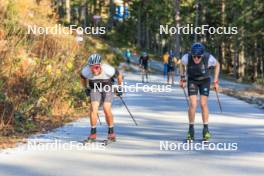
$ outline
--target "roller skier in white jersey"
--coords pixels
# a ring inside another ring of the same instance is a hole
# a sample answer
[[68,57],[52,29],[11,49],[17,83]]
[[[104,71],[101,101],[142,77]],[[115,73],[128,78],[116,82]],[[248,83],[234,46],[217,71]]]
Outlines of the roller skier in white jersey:
[[[111,109],[112,101],[114,93],[113,92],[113,78],[116,77],[118,85],[122,85],[122,75],[113,67],[107,64],[103,64],[102,61],[101,55],[97,54],[92,54],[88,59],[88,64],[82,69],[80,74],[82,83],[85,88],[86,96],[90,96],[91,102],[90,118],[91,130],[90,134],[85,142],[95,142],[97,137],[96,132],[96,125],[97,121],[98,109],[101,103],[102,103],[103,108],[106,120],[108,127],[108,133],[107,140],[114,141],[116,140],[116,135],[114,131],[114,124],[113,115]],[[120,86],[116,92],[118,96],[122,96],[122,90]],[[105,87],[112,88],[109,90]],[[103,89],[99,89],[99,87],[102,88]]]

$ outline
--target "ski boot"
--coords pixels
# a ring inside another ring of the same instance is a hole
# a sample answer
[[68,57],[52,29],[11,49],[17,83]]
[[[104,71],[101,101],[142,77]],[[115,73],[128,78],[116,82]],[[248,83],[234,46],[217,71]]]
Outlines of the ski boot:
[[96,142],[96,133],[94,134],[90,134],[90,135],[85,141],[84,139],[84,143],[91,143]]
[[116,137],[115,133],[108,133],[108,136],[106,141],[105,139],[103,145],[105,145],[105,146],[111,143],[116,142]]
[[189,130],[187,134],[187,138],[186,139],[187,143],[192,143],[194,140],[194,132],[192,132]]
[[208,129],[203,129],[203,140],[204,142],[208,142],[211,138],[211,135]]
[[109,133],[107,139],[107,140],[112,142],[116,142],[116,134],[114,133]]

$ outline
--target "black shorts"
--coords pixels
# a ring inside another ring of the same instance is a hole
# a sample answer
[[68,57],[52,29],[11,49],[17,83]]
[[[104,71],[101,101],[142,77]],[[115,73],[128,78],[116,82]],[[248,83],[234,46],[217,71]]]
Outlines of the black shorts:
[[168,66],[168,72],[174,72],[175,70],[175,66]]
[[144,64],[142,65],[144,69],[145,70],[147,71],[148,69],[148,64]]
[[197,80],[188,79],[188,94],[189,96],[193,95],[197,95],[198,93],[198,89],[200,95],[209,96],[210,88],[210,82],[211,82],[210,78],[205,78],[207,79],[197,81]]

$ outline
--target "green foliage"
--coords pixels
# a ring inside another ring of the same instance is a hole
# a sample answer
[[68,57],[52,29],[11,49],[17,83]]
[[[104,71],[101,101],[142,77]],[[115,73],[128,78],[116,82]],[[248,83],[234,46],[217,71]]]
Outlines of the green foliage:
[[4,83],[4,81],[0,79],[0,102],[1,102],[6,100],[6,95],[5,97],[3,89]]
[[264,79],[259,78],[259,79],[256,80],[256,83],[260,85],[264,86]]
[[[197,35],[197,39],[205,44],[208,51],[218,58],[222,66],[223,72],[236,76],[237,78],[252,81],[256,81],[257,75],[261,75],[263,79],[264,45],[263,41],[264,35],[264,20],[263,16],[264,8],[264,3],[260,0],[253,1],[245,0],[236,0],[232,1],[224,0],[220,1],[200,0],[198,1],[192,0],[179,1],[180,25],[193,24],[197,22],[198,26],[206,24],[213,27],[238,27],[238,34],[232,35],[213,34]],[[176,26],[175,15],[175,4],[176,0],[152,0],[146,1],[132,0],[130,4],[131,17],[123,22],[116,23],[111,33],[105,38],[110,41],[116,46],[123,48],[137,46],[139,50],[147,50],[155,54],[160,55],[162,50],[175,49],[175,35],[159,35],[159,24],[165,25]],[[190,50],[190,46],[195,40],[195,35],[180,35],[180,46],[181,54]],[[162,40],[165,40],[165,46],[162,45]],[[234,68],[235,63],[240,67]],[[234,60],[236,56],[239,60]],[[197,2],[199,2],[197,10]]]
[[19,17],[18,16],[17,9],[17,5],[16,7],[15,1],[11,0],[8,0],[8,3],[6,13],[6,19],[10,21],[17,21]]

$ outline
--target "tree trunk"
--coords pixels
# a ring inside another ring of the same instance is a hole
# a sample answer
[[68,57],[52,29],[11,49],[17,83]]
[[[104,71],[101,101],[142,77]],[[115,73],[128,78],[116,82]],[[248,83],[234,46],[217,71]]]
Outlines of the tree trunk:
[[141,45],[141,6],[142,4],[141,1],[138,9],[138,14],[137,29],[137,47],[140,47]]
[[244,47],[243,40],[240,44],[241,50],[239,53],[239,63],[238,61],[239,65],[238,74],[238,79],[240,79],[240,80],[244,78],[245,74],[245,58]]
[[149,35],[149,14],[147,11],[146,15],[146,19],[144,20],[146,20],[145,27],[145,38],[146,36],[145,47],[148,51],[149,49],[150,38]]
[[86,11],[87,15],[86,19],[87,21],[87,26],[91,25],[92,23],[92,18],[93,8],[93,4],[89,2],[91,1],[89,0],[85,1],[87,2],[87,13]]
[[94,0],[93,3],[93,15],[96,15],[97,13],[97,0]]
[[264,79],[264,61],[262,57],[261,64],[261,76],[262,74],[261,78]]
[[[232,60],[231,48],[230,44],[227,44],[226,49],[226,55],[225,53],[226,61],[227,61],[226,64],[226,70],[229,75],[231,72],[231,68],[232,64],[234,68],[235,67],[234,69],[237,69],[235,64],[237,64],[237,62],[233,62],[235,63],[233,65]],[[234,58],[238,58],[236,57],[238,56],[234,57]]]
[[[221,71],[223,69],[225,70],[226,69],[225,64],[226,64],[225,57],[225,42],[223,40],[223,36],[221,36],[221,41],[219,55],[220,56],[219,59]],[[222,0],[221,3],[221,20],[222,26],[225,26],[226,20],[226,9],[225,11],[226,7],[225,0]]]
[[113,0],[110,0],[109,5],[109,14],[110,14],[108,22],[108,26],[110,30],[112,29],[114,20],[115,8]]
[[71,22],[71,13],[70,0],[66,0],[65,2],[66,12],[66,22],[69,23]]
[[85,0],[81,5],[80,16],[79,14],[80,18],[79,20],[82,26],[85,27],[87,26],[86,21],[86,15],[87,7],[87,3]]
[[[201,9],[202,16],[201,21],[200,23],[203,24],[208,24],[207,17],[208,10],[207,8],[209,1],[206,1],[206,4],[199,4],[198,2],[198,13],[197,11],[198,15],[200,13],[199,9]],[[208,34],[205,35],[201,35],[201,42],[206,43],[208,42],[206,41],[211,41],[209,40],[213,38],[214,37],[209,35],[211,34],[208,35]],[[199,20],[199,15],[197,18],[198,22]],[[197,39],[198,41],[198,36]]]
[[234,51],[233,67],[233,75],[234,75],[236,79],[240,79],[240,77],[239,73],[240,69],[239,70],[240,66],[239,61],[238,51],[237,46]]
[[57,3],[58,12],[60,20],[63,20],[64,16],[64,9],[62,0],[58,0]]
[[[176,26],[179,27],[180,25],[180,0],[175,0],[175,18]],[[175,53],[177,58],[181,57],[180,56],[180,34],[176,34],[175,37]]]
[[125,10],[126,4],[126,0],[123,0],[123,23],[125,20]]
[[[200,3],[199,5],[199,0],[196,0],[195,8],[196,8],[195,22],[195,27],[198,27],[199,13],[199,7]],[[195,42],[199,41],[198,40],[198,37],[196,33],[195,35]]]
[[257,40],[255,40],[254,45],[254,54],[253,58],[254,56],[253,62],[254,60],[253,65],[253,81],[255,82],[257,80],[258,74],[258,67],[259,61],[257,51]]

